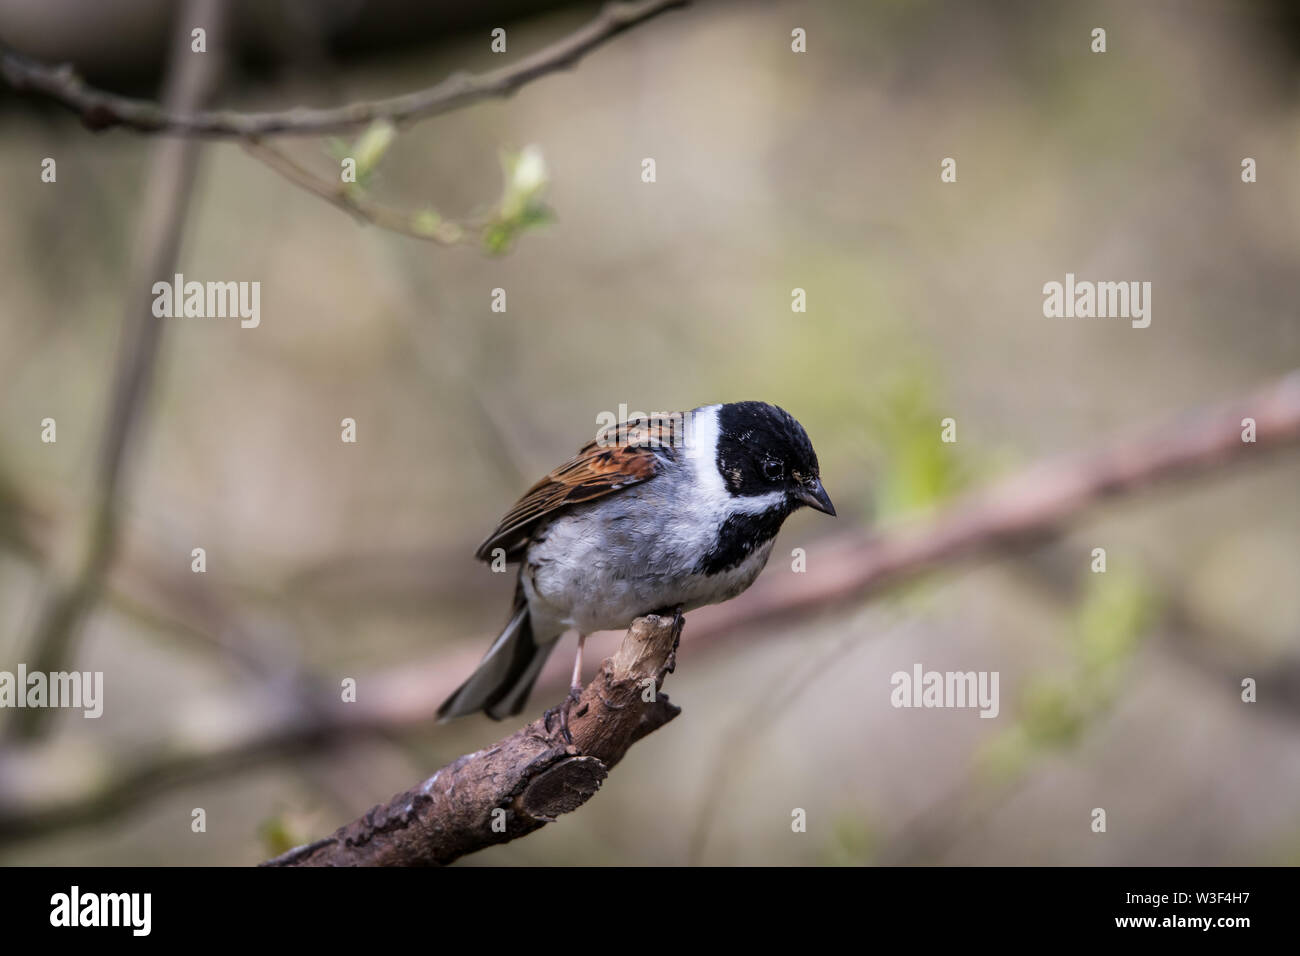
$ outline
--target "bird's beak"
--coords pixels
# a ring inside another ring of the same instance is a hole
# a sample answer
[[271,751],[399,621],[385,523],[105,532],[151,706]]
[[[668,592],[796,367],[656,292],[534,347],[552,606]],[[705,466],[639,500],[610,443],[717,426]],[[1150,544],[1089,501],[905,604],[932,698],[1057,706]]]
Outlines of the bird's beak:
[[836,511],[828,495],[818,479],[800,486],[796,496],[803,502],[816,510],[836,517]]

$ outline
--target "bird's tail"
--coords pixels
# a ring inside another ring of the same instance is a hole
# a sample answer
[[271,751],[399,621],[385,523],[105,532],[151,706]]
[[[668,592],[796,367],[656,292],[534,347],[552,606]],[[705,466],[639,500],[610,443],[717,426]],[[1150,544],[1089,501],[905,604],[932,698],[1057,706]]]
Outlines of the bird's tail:
[[474,672],[440,707],[437,713],[440,722],[480,711],[497,720],[518,714],[524,707],[543,665],[558,639],[558,635],[543,643],[537,643],[531,626],[527,604],[521,594],[517,599],[512,617]]

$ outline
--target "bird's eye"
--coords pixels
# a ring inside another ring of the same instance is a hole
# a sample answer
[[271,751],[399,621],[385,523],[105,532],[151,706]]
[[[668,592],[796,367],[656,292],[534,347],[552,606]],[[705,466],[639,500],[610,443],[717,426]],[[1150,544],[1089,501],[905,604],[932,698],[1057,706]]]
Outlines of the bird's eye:
[[781,462],[769,459],[763,463],[763,473],[765,478],[771,481],[777,481],[782,479],[784,475],[784,468]]

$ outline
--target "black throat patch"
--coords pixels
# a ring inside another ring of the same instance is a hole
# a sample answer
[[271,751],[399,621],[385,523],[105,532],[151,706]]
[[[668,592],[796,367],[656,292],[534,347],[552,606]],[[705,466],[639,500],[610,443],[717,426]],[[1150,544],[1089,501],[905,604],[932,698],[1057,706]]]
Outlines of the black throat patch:
[[697,563],[694,573],[710,576],[736,568],[757,549],[775,537],[789,513],[789,509],[784,503],[757,514],[735,514],[726,519],[721,527],[717,542]]

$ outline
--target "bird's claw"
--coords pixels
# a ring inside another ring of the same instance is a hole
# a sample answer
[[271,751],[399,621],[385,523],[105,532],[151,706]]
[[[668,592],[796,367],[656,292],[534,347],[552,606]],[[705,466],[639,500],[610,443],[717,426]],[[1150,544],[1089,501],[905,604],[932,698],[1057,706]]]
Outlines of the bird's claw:
[[568,724],[571,709],[580,700],[582,688],[579,684],[570,687],[569,691],[564,701],[560,704],[547,710],[543,715],[544,727],[548,734],[552,732],[551,725],[552,719],[558,715],[559,719],[559,730],[566,744],[571,746],[573,739]]

